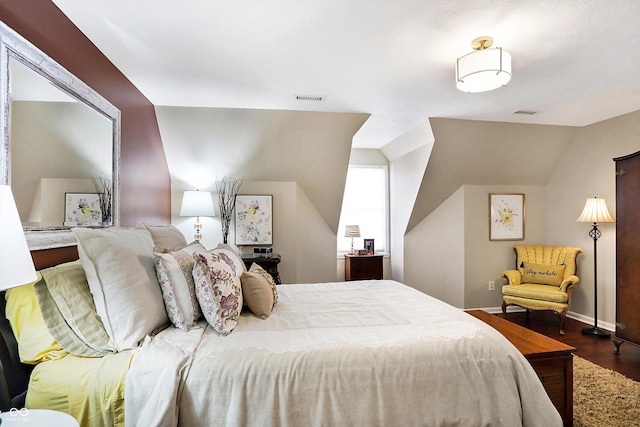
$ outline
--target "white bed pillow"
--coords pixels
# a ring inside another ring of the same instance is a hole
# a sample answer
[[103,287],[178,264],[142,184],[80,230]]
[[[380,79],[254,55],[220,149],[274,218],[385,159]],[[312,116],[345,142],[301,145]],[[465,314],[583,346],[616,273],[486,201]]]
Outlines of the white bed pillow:
[[216,331],[223,335],[229,334],[236,326],[243,304],[243,300],[240,277],[242,273],[236,274],[236,267],[226,254],[208,252],[204,253],[194,253],[195,263],[193,270],[193,277],[195,284],[197,298],[203,314],[210,326]]
[[77,239],[79,257],[84,268],[97,311],[109,335],[118,351],[136,348],[145,337],[168,322],[160,288],[156,275],[153,257],[153,241],[149,232],[141,229],[127,228],[110,228],[100,229],[72,228]]
[[135,229],[146,229],[150,233],[155,246],[157,248],[179,249],[184,247],[188,244],[183,234],[173,225],[161,226],[154,226],[143,223],[145,222],[138,221],[135,225]]
[[206,252],[205,248],[198,241],[178,250],[154,250],[154,257],[156,265],[156,271],[168,317],[175,326],[182,330],[189,331],[201,316],[201,311],[196,296],[193,275],[193,269],[195,262],[193,255],[196,252]]

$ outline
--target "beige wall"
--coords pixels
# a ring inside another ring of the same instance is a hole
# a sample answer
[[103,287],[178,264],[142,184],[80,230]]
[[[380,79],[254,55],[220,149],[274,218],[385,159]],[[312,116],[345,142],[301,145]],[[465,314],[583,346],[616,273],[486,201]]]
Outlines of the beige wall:
[[[172,177],[172,221],[190,240],[193,235],[193,219],[178,217],[183,191],[197,189],[215,192],[215,180],[227,176],[243,179],[242,194],[273,194],[274,235],[273,250],[283,255],[279,270],[284,283],[296,283],[334,281],[336,277],[336,235],[353,136],[369,116],[365,114],[211,108],[155,107]],[[213,247],[222,241],[219,218],[203,218],[203,245]],[[231,234],[229,240],[232,244],[235,238]],[[242,250],[251,252],[252,248],[247,247]]]
[[[544,243],[546,222],[546,186],[484,186],[466,185],[460,188],[428,217],[406,235],[405,264],[405,282],[414,287],[460,308],[483,308],[493,310],[501,305],[501,287],[504,282],[500,273],[515,266],[514,244]],[[520,241],[490,241],[488,229],[489,221],[489,193],[525,193],[525,239]],[[495,281],[495,291],[488,291],[488,281]]]
[[[583,128],[576,136],[561,159],[559,166],[549,180],[548,191],[547,242],[554,244],[563,241],[573,241],[578,246],[583,248],[584,253],[580,255],[578,268],[580,283],[574,294],[572,308],[573,312],[589,317],[593,317],[593,241],[588,235],[590,224],[575,222],[584,207],[586,199],[596,196],[605,198],[610,213],[615,216],[616,209],[615,196],[615,164],[611,159],[639,151],[640,111],[603,121]],[[602,224],[599,228],[603,235],[598,241],[598,312],[600,320],[610,324],[615,322],[616,247],[615,224]]]
[[[539,169],[533,177],[530,170],[519,175],[519,169],[527,166],[504,161],[498,171],[491,169],[502,152],[494,149],[496,140],[518,137],[513,124],[491,123],[438,119],[434,127],[436,141],[430,162],[437,162],[438,181],[455,181],[464,174],[469,183],[462,186],[405,235],[405,280],[413,286],[444,297],[456,306],[463,297],[463,307],[497,309],[501,301],[499,287],[502,283],[500,272],[515,262],[512,246],[518,242],[488,241],[488,194],[492,192],[520,192],[526,195],[525,243],[580,246],[585,252],[578,257],[579,285],[573,293],[571,316],[591,322],[593,314],[593,242],[588,235],[591,225],[576,222],[587,198],[597,196],[605,198],[611,212],[615,216],[615,170],[612,158],[638,151],[637,135],[640,131],[640,111],[581,128],[523,127],[525,148],[514,142],[507,159],[521,156],[533,164],[548,156],[554,166],[549,170]],[[602,237],[598,242],[599,323],[611,329],[615,321],[615,224],[601,224]],[[435,270],[451,271],[456,268],[464,272],[462,279],[456,271],[445,285],[448,289],[442,290],[433,282],[442,281],[443,274]],[[473,143],[484,148],[479,152],[475,146],[468,150],[459,145],[459,135],[477,135]],[[470,176],[468,171],[460,172],[459,165],[467,165],[470,156],[474,158],[476,176]],[[465,244],[459,245],[451,239],[463,230]],[[496,280],[496,291],[488,291],[488,280]],[[450,187],[449,183],[435,190],[440,192],[435,196],[442,197],[442,190]],[[424,251],[425,241],[428,252],[422,258],[413,255]],[[510,181],[521,184],[513,185],[503,182],[502,176],[508,176]],[[530,152],[534,147],[541,147],[541,155]],[[453,146],[438,148],[438,144],[453,142]],[[434,173],[430,164],[425,177]],[[464,224],[460,222],[460,213],[464,211]],[[429,197],[421,191],[420,197]],[[459,259],[463,266],[456,264]]]
[[173,182],[193,188],[212,187],[216,179],[227,176],[255,181],[284,182],[297,182],[333,233],[337,231],[340,210],[353,136],[368,118],[366,114],[220,108],[158,107],[156,111]]
[[[404,240],[407,227],[426,168],[430,157],[434,142],[429,121],[425,120],[405,134],[399,137],[390,144],[394,149],[384,147],[382,151],[390,158],[389,180],[390,192],[390,238],[391,278],[404,283],[404,252],[405,244]],[[395,158],[394,154],[401,154]]]
[[431,215],[406,234],[404,241],[405,246],[404,255],[404,283],[457,307],[464,308],[465,276],[465,260],[464,247],[465,243],[464,190],[461,188],[434,210]]
[[435,140],[426,172],[422,179],[419,193],[408,226],[409,231],[463,185],[546,185],[550,176],[559,165],[560,159],[579,129],[574,127],[537,125],[445,119],[431,119],[430,121]]
[[427,166],[430,154],[434,143],[430,142],[409,153],[390,162],[390,249],[392,278],[401,282],[405,281],[404,263],[405,235],[407,226],[419,189],[420,182]]
[[[465,272],[464,287],[464,308],[494,308],[500,306],[502,300],[500,288],[506,282],[501,277],[501,271],[515,268],[515,254],[512,245],[519,244],[546,244],[545,235],[547,208],[546,186],[464,185],[464,226],[465,230],[464,259]],[[525,193],[525,239],[517,241],[489,241],[489,193]],[[495,281],[495,291],[489,291],[487,285],[490,280]]]
[[[589,225],[576,222],[586,199],[597,195],[606,198],[611,211],[615,214],[615,180],[613,158],[639,150],[635,136],[640,132],[640,111],[582,128],[440,119],[431,120],[436,143],[421,145],[415,150],[389,161],[391,185],[392,258],[385,258],[385,277],[397,279],[459,307],[498,309],[500,302],[501,271],[513,267],[515,260],[512,245],[519,243],[567,244],[583,247],[585,253],[579,256],[580,285],[574,293],[572,316],[592,316],[593,288],[592,240],[588,236]],[[336,232],[321,211],[333,210],[339,216],[342,191],[333,189],[343,184],[349,157],[354,162],[370,162],[372,158],[380,160],[380,152],[346,153],[341,149],[332,152],[333,160],[318,156],[324,168],[309,168],[303,173],[298,169],[282,172],[288,179],[253,179],[246,181],[242,191],[274,194],[274,249],[283,255],[281,270],[284,282],[314,282],[343,280],[344,262],[336,261]],[[525,193],[526,212],[524,241],[488,241],[488,195],[491,191]],[[600,322],[611,325],[615,316],[615,225],[603,225],[599,249]],[[217,163],[224,170],[272,170],[275,175],[287,167],[271,157],[252,158],[231,169],[224,169],[230,161],[225,155],[233,152],[233,144],[223,145]],[[355,127],[345,126],[316,136],[313,144],[322,144],[330,153],[335,139],[338,145],[348,144]],[[191,220],[176,217],[182,190],[194,189],[180,179],[173,179],[174,220],[188,236],[193,234]],[[219,224],[215,218],[205,222],[205,240],[219,241]],[[339,191],[339,202],[323,201],[318,195],[323,192]],[[316,189],[324,189],[312,197],[300,181],[317,183]],[[285,150],[288,145],[280,146],[272,135],[269,143],[272,150]],[[489,280],[496,281],[496,291],[488,291]],[[319,152],[317,147],[309,150],[309,160]],[[210,165],[195,161],[193,170]],[[406,134],[406,138],[415,141],[415,134]],[[235,123],[226,130],[233,135]],[[238,131],[248,132],[245,123]],[[331,181],[327,188],[322,187],[325,180]],[[402,242],[400,249],[394,248],[398,241]],[[412,225],[421,214],[424,218]],[[305,126],[297,122],[297,130]]]
[[[302,283],[334,281],[336,273],[335,253],[336,245],[336,237],[315,209],[300,186],[292,182],[244,181],[239,194],[268,194],[273,196],[273,251],[281,255],[282,259],[278,269],[283,283]],[[179,212],[184,188],[174,186],[172,193],[172,222],[186,237],[189,242],[193,240],[195,218],[180,217]],[[213,248],[223,241],[219,217],[214,218],[201,218],[203,236],[201,243],[207,248]],[[216,212],[218,214],[216,188],[203,188],[202,190],[211,191]],[[235,246],[234,222],[232,221],[228,244]],[[237,247],[240,252],[249,254],[253,252],[253,246]]]

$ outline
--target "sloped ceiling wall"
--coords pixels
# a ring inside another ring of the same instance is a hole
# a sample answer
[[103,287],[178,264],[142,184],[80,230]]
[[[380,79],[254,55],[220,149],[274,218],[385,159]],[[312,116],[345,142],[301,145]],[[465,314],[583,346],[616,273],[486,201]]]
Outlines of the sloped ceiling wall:
[[[332,231],[337,231],[346,175],[353,136],[367,119],[369,114],[216,108],[198,108],[157,106],[156,111],[174,188],[184,185],[185,189],[210,187],[217,178],[227,176],[254,181],[276,181],[297,182]],[[181,185],[176,185],[175,181],[181,181]]]
[[569,144],[579,130],[579,127],[539,125],[432,118],[430,121],[435,140],[427,168],[422,180],[416,203],[407,227],[407,232],[411,230],[464,184],[485,185],[545,185],[558,164]]

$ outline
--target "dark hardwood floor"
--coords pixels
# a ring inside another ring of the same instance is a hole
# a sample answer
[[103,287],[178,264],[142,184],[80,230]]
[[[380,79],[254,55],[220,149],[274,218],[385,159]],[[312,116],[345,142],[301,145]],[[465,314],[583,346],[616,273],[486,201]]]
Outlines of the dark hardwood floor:
[[[506,319],[574,347],[578,350],[574,354],[603,367],[614,370],[636,381],[640,381],[640,346],[628,343],[621,344],[619,355],[613,353],[614,346],[611,338],[592,337],[582,334],[582,328],[591,326],[567,317],[564,336],[559,335],[559,316],[553,312],[539,311],[530,311],[528,322],[525,312],[508,313]],[[499,317],[505,317],[500,313]]]

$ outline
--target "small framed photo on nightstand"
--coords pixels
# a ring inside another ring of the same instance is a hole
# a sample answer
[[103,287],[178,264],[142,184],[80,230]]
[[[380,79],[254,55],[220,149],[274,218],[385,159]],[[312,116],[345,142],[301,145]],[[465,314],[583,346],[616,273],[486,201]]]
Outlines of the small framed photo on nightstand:
[[364,239],[364,249],[370,254],[374,254],[374,239]]

